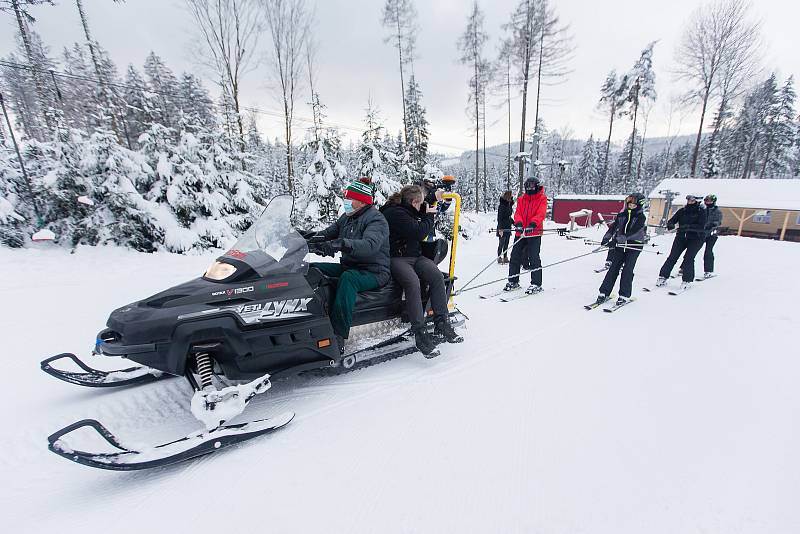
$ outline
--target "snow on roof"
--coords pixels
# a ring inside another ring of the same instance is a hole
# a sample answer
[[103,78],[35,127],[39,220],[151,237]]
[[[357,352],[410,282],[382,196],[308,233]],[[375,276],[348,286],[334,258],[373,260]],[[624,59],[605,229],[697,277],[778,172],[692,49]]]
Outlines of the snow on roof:
[[673,205],[684,205],[686,195],[692,194],[702,198],[708,194],[715,194],[718,199],[718,205],[722,207],[758,209],[767,209],[800,210],[800,179],[686,179],[672,178],[661,181],[649,195],[650,199],[664,198],[662,191],[669,190],[680,193],[673,201]]
[[624,201],[627,195],[607,195],[575,194],[560,194],[555,196],[555,200],[581,200],[604,201]]

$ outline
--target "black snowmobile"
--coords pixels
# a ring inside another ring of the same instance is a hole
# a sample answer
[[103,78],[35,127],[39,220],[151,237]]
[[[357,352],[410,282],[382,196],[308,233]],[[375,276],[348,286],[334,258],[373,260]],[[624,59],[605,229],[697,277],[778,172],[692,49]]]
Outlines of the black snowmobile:
[[[145,449],[126,446],[99,422],[91,419],[79,421],[48,437],[50,450],[77,463],[110,470],[134,470],[160,466],[209,453],[279,428],[291,422],[293,413],[247,423],[223,424],[242,413],[250,399],[270,388],[272,379],[321,368],[334,372],[352,369],[364,362],[391,358],[414,350],[413,337],[403,318],[402,289],[392,281],[382,288],[358,294],[347,353],[341,354],[327,314],[337,283],[306,263],[309,248],[306,240],[291,226],[292,197],[274,197],[261,216],[231,249],[218,258],[202,276],[111,312],[106,328],[98,334],[93,354],[129,359],[141,365],[107,373],[91,367],[72,354],[61,354],[41,361],[42,370],[66,382],[89,387],[116,387],[140,384],[172,376],[185,376],[194,391],[190,409],[206,429],[169,443]],[[93,427],[116,451],[110,453],[81,451],[69,446],[64,437],[82,427]],[[458,232],[453,232],[449,273],[443,273],[452,296]],[[71,360],[82,371],[67,371],[51,365],[60,360]],[[465,319],[450,300],[452,325],[462,325]],[[454,222],[457,229],[461,197],[449,192],[445,196],[455,199]]]

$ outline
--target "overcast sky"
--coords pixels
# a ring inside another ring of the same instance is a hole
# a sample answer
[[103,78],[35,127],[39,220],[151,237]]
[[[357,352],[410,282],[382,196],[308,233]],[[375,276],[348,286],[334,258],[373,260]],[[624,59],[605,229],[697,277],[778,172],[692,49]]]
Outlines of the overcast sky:
[[[649,118],[647,137],[667,135],[669,98],[682,90],[673,81],[674,52],[686,19],[702,2],[695,0],[650,1],[646,0],[553,1],[563,22],[568,23],[576,45],[570,74],[561,85],[542,88],[542,115],[549,129],[570,129],[574,138],[606,138],[607,118],[596,109],[600,85],[613,67],[620,71],[630,68],[648,42],[658,40],[654,56],[658,99]],[[370,97],[379,108],[389,130],[396,134],[402,127],[402,115],[396,51],[383,41],[386,32],[380,23],[383,0],[317,0],[318,84],[331,123],[353,129],[342,131],[352,138],[361,130],[367,101]],[[472,2],[467,0],[415,1],[419,16],[418,56],[415,69],[431,125],[431,146],[436,151],[452,153],[475,147],[466,113],[468,69],[457,62],[456,40],[463,31]],[[94,36],[110,53],[122,73],[130,62],[140,69],[147,54],[153,49],[176,72],[187,70],[203,75],[214,95],[218,90],[192,57],[189,45],[193,37],[192,22],[180,0],[128,0],[120,5],[109,0],[83,0]],[[800,72],[800,56],[797,52],[797,23],[800,4],[783,0],[760,0],[754,4],[754,14],[762,20],[767,49],[763,67],[777,71],[782,78]],[[35,27],[55,54],[66,45],[83,39],[77,11],[71,0],[56,0],[57,6],[34,7]],[[245,77],[244,104],[278,112],[280,108],[268,89],[266,65]],[[478,2],[486,14],[486,30],[493,37],[486,49],[493,58],[502,32],[501,27],[518,0],[485,0]],[[499,144],[507,139],[506,110],[489,107],[488,145]],[[15,21],[10,14],[2,14],[0,50],[4,56],[14,48]],[[672,133],[679,125],[681,133],[695,133],[700,114],[691,109],[682,120],[679,111],[673,114]],[[263,114],[258,121],[264,133],[270,137],[280,136],[280,119]],[[518,139],[520,99],[517,95],[512,106],[512,138]],[[630,120],[616,122],[614,140],[623,139],[630,131]],[[532,126],[535,92],[529,96],[529,122]],[[311,115],[306,105],[297,112],[303,118]],[[262,36],[260,45],[267,46],[267,35]]]

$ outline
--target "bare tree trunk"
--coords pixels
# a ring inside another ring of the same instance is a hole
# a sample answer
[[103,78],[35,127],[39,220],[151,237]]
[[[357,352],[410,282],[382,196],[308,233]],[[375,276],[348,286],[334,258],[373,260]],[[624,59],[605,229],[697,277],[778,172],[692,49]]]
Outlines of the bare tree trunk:
[[90,54],[98,80],[103,99],[110,117],[112,130],[120,143],[122,142],[116,115],[106,80],[101,68],[95,48],[94,42],[91,37],[87,18],[82,4],[82,0],[76,0],[76,4],[78,9]]
[[[46,102],[44,86],[41,79],[39,67],[36,63],[33,52],[27,27],[22,15],[22,11],[19,5],[19,0],[11,0],[11,5],[14,10],[23,44],[34,81],[38,103],[44,118],[48,130],[53,131],[53,121],[50,112],[46,106]],[[39,132],[40,137],[42,132]]]
[[626,173],[624,179],[623,185],[623,189],[627,191],[627,185],[628,179],[632,174],[632,169],[633,151],[634,153],[636,138],[635,140],[636,131],[636,127],[638,108],[638,103],[634,105],[633,126],[633,130],[631,136],[631,144],[629,152]]
[[537,74],[537,90],[535,114],[534,136],[535,138],[535,159],[539,160],[539,111],[541,86],[543,53],[544,33],[544,27],[542,27],[539,49],[539,58]]
[[507,157],[507,170],[506,189],[511,190],[511,133],[512,132],[511,125],[511,97],[510,68],[510,64],[507,62],[507,108],[508,126],[507,124],[508,132]]
[[693,177],[696,175],[696,169],[699,153],[702,134],[704,119],[705,114],[710,93],[710,88],[706,86],[704,93],[700,122],[693,153],[690,172],[690,176]]
[[610,122],[606,146],[604,157],[603,173],[601,177],[599,190],[598,193],[602,195],[608,172],[608,163],[609,159],[610,143],[612,134],[613,124],[615,116],[616,110],[616,104],[612,101],[611,107]]
[[400,19],[398,15],[397,28],[397,44],[399,55],[399,63],[401,83],[401,93],[403,113],[404,144],[408,144],[407,113],[404,78],[402,43],[402,35],[400,25]]
[[486,97],[484,93],[482,102],[483,114],[483,119],[482,123],[483,129],[483,136],[482,140],[483,144],[483,161],[484,187],[484,203],[487,204],[487,193],[486,193],[488,186],[488,171],[486,155]]
[[[646,137],[647,128],[649,120],[649,110],[645,109],[644,116],[644,124],[642,138],[642,144],[640,148],[638,161],[637,166],[637,175],[636,180],[639,181],[641,177],[641,171],[644,152],[644,145]],[[625,193],[627,194],[627,190]]]
[[764,155],[764,160],[763,160],[759,178],[763,179],[765,176],[766,170],[772,151],[773,147],[774,135],[770,134],[767,140],[767,147],[766,151]]
[[479,157],[480,153],[479,149],[480,129],[479,100],[479,85],[478,62],[477,55],[474,59],[474,69],[475,89],[474,93],[475,109],[476,131],[475,177],[475,195],[476,211],[480,213],[479,194],[479,182],[480,170]]

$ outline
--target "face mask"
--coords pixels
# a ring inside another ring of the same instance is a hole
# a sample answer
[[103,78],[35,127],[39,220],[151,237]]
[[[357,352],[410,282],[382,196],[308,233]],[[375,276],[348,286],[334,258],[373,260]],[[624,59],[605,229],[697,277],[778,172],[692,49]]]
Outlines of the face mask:
[[344,199],[343,203],[343,207],[345,212],[345,214],[349,214],[353,212],[354,210],[353,206],[352,201],[351,199]]
[[536,193],[536,189],[526,189],[525,192],[528,195],[534,195]]

